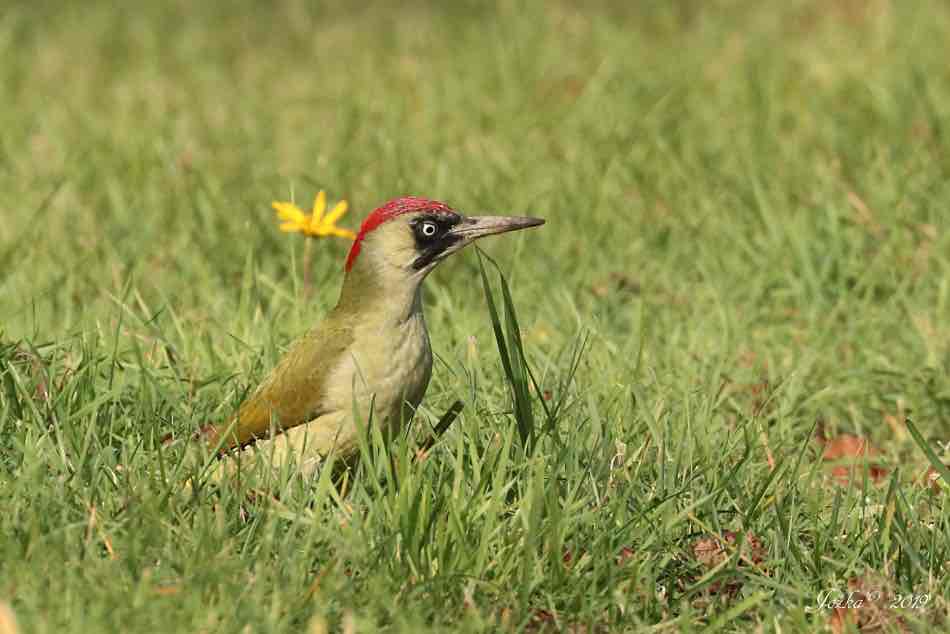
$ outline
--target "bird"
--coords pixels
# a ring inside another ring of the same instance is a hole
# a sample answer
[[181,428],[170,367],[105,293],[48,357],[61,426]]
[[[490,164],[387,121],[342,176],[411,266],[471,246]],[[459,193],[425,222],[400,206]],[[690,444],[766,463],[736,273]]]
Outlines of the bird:
[[392,199],[371,212],[362,223],[345,261],[343,282],[338,301],[325,318],[296,340],[264,379],[225,424],[205,426],[200,435],[219,457],[244,454],[249,446],[268,457],[276,467],[292,459],[303,476],[313,474],[330,455],[347,466],[358,456],[360,434],[368,424],[379,425],[384,439],[391,439],[408,425],[425,394],[432,372],[432,352],[423,310],[422,282],[442,261],[482,237],[543,225],[542,218],[507,216],[466,216],[441,201],[412,196]]

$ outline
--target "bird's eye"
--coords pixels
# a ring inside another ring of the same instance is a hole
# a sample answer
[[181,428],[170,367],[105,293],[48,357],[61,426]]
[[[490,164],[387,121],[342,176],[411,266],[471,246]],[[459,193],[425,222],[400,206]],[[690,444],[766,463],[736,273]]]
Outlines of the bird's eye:
[[424,222],[421,226],[421,231],[423,235],[427,237],[431,237],[435,235],[437,231],[437,227],[435,223],[429,222]]

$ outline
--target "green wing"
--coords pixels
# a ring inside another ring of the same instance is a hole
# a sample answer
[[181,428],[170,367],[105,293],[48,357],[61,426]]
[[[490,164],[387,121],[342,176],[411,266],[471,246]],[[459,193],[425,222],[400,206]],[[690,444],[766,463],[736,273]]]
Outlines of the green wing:
[[226,426],[214,431],[210,440],[217,446],[221,434],[228,436],[220,449],[222,453],[268,436],[273,425],[283,431],[304,424],[332,410],[326,402],[326,384],[332,370],[354,340],[351,324],[342,323],[332,312],[325,320],[295,342],[275,367],[255,391],[242,405]]

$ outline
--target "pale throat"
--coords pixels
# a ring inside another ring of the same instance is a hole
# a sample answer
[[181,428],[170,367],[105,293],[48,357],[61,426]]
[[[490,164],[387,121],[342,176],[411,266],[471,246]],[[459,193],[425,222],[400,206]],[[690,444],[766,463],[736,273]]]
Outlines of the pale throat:
[[422,286],[423,276],[409,275],[402,271],[380,270],[375,267],[363,266],[359,262],[347,273],[342,287],[337,309],[360,315],[377,324],[394,326],[422,317]]

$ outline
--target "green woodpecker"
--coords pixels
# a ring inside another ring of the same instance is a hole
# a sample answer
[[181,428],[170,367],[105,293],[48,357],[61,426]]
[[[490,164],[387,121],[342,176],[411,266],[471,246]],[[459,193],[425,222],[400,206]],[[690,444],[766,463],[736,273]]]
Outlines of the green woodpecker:
[[424,396],[432,371],[432,355],[422,307],[421,286],[424,279],[443,259],[481,237],[541,225],[544,221],[538,218],[489,216],[467,217],[440,202],[414,197],[395,198],[370,214],[362,224],[346,260],[344,281],[337,306],[319,323],[295,342],[276,366],[226,425],[204,429],[204,436],[222,455],[255,443],[278,465],[292,455],[302,473],[311,473],[329,453],[349,463],[359,450],[359,435],[369,419],[390,438],[407,424]]

